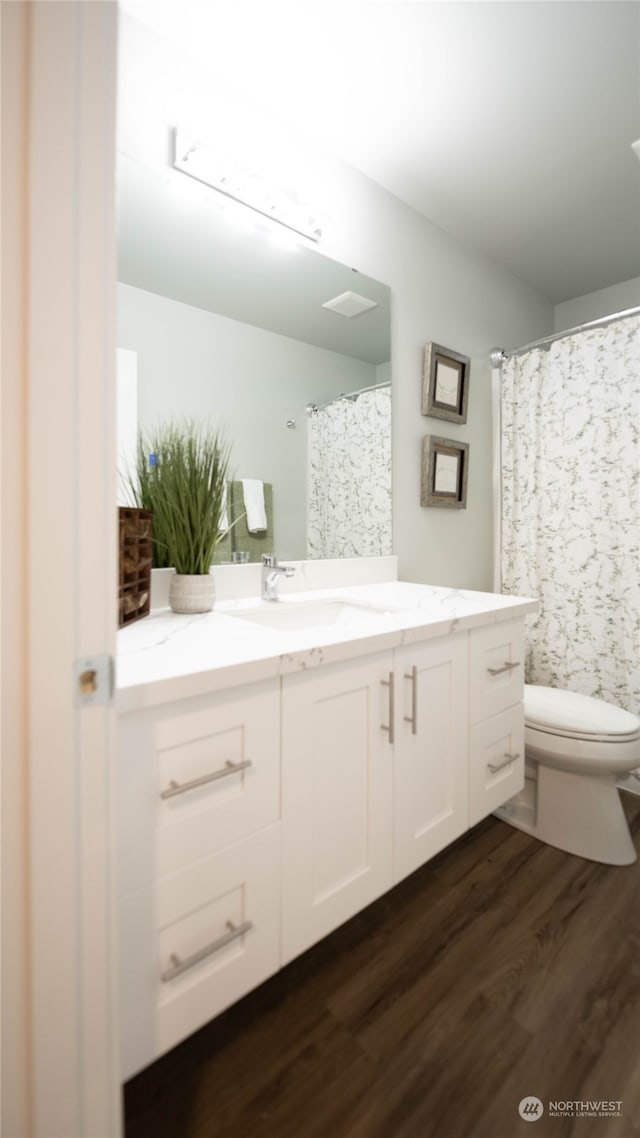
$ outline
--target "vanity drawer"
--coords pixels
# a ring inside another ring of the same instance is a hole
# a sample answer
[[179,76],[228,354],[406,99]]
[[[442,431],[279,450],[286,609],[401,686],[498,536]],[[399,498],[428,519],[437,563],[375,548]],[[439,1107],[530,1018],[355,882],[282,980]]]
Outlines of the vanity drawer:
[[469,826],[474,825],[521,790],[524,784],[524,706],[521,702],[471,728],[471,737],[469,777]]
[[470,720],[473,725],[523,700],[524,670],[524,630],[522,620],[495,623],[473,631],[470,638]]
[[277,821],[280,815],[280,692],[278,679],[172,705],[131,717],[121,726],[120,767],[121,890],[129,892],[212,854],[230,844]]
[[154,742],[157,798],[156,863],[158,877],[170,873],[278,820],[280,809],[279,747],[280,741],[280,702],[278,681],[272,681],[247,695],[247,691],[225,693],[203,711],[163,720],[156,725]]
[[159,882],[155,887],[121,899],[121,1006],[123,1049],[123,1076],[125,1080],[193,1032],[275,972],[280,965],[280,825],[275,825]]

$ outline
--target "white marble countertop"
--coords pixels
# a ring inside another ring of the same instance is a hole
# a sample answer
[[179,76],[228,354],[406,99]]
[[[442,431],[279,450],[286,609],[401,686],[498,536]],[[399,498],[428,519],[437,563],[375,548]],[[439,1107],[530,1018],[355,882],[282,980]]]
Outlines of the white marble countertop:
[[189,616],[178,615],[165,608],[119,631],[116,668],[117,708],[122,713],[284,675],[505,620],[536,611],[538,602],[525,598],[428,586],[392,580],[369,584],[340,586],[299,592],[283,589],[282,606],[338,598],[377,606],[370,619],[361,616],[356,622],[301,629],[275,629],[254,624],[233,615],[244,609],[269,604],[256,597],[220,601],[211,613]]

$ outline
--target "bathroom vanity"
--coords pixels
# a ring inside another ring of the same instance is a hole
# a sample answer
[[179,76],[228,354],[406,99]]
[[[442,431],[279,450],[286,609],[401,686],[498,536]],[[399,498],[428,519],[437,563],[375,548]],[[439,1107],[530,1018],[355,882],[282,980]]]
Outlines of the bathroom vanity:
[[521,789],[523,782],[523,621],[536,604],[528,600],[387,581],[310,590],[303,573],[286,585],[281,601],[221,600],[212,614],[186,618],[162,610],[120,633],[118,668],[119,743],[120,977],[124,1080],[141,1069],[404,878]]

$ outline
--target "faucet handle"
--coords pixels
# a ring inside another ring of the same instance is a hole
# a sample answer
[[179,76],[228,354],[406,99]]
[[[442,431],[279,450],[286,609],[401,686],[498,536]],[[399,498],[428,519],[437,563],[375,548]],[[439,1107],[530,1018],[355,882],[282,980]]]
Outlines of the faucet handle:
[[277,560],[276,555],[272,553],[268,554],[263,552],[261,559],[262,566],[269,568],[277,567]]

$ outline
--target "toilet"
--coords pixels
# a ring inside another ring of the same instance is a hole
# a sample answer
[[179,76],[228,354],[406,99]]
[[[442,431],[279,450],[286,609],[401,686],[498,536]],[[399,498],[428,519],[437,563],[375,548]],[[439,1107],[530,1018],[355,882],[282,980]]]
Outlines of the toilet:
[[637,859],[616,785],[616,779],[640,767],[640,719],[633,714],[596,698],[547,686],[525,685],[525,788],[496,812],[497,816],[543,841],[569,853],[610,865],[629,865]]

